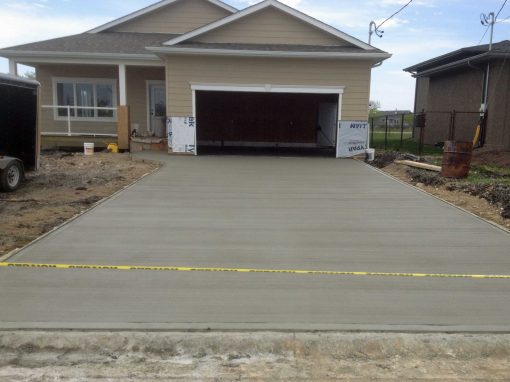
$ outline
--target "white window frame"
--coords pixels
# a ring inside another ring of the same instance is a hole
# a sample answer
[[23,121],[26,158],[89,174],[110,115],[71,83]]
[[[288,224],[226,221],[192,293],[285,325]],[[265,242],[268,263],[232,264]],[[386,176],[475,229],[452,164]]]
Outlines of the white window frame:
[[[117,80],[108,78],[91,78],[69,77],[52,77],[53,95],[53,105],[58,106],[67,107],[67,105],[58,105],[58,98],[57,83],[69,83],[73,84],[74,90],[74,105],[69,107],[74,110],[74,116],[69,117],[73,121],[80,122],[117,122],[117,114],[116,110],[113,110],[113,117],[78,117],[76,105],[77,98],[76,89],[76,84],[89,84],[93,85],[93,104],[95,108],[97,103],[96,85],[112,85],[112,108],[117,108],[118,100]],[[58,113],[59,107],[54,107],[54,120],[59,121],[68,121],[68,116],[59,116]],[[92,109],[94,110],[94,115],[97,115],[97,109]]]

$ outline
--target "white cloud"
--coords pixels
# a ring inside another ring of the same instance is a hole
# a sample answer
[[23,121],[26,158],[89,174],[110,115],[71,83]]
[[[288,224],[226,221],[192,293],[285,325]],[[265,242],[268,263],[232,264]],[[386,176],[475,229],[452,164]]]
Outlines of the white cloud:
[[[39,5],[41,1],[32,3],[26,2],[8,3],[0,14],[0,24],[5,32],[0,35],[0,48],[4,48],[12,46],[64,36],[83,32],[108,21],[107,19],[100,17],[80,17],[79,13],[74,16],[64,15],[54,15],[54,12],[45,12]],[[8,72],[8,67],[7,60],[0,58],[0,72]]]
[[302,0],[279,0],[283,3],[292,7],[296,7],[302,3]]
[[385,22],[384,21],[387,19],[381,19],[375,20],[376,25],[380,26],[380,24],[384,23],[381,28],[384,30],[385,29],[396,27],[402,25],[407,24],[410,22],[408,20],[402,19],[395,17]]
[[78,15],[74,16],[63,15],[61,16],[42,14],[32,10],[32,12],[25,13],[20,11],[7,9],[0,13],[0,25],[2,25],[2,29],[9,32],[0,34],[0,47],[4,48],[9,46],[48,39],[83,32],[108,20],[101,18],[85,18]]
[[[379,5],[387,7],[392,6],[396,7],[405,5],[410,1],[408,0],[378,0]],[[434,0],[416,0],[411,4],[414,6],[422,6],[433,7],[434,5]],[[395,9],[396,10],[399,8]]]
[[[296,7],[302,3],[302,0],[279,0],[280,2],[292,7]],[[249,5],[253,5],[261,2],[261,0],[247,0],[243,2],[245,2],[249,4]]]

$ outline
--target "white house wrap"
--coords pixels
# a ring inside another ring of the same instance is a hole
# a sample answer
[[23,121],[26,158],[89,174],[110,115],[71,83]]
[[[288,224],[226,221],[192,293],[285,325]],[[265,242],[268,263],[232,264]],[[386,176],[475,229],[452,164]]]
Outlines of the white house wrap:
[[369,123],[366,121],[340,121],[338,130],[337,153],[337,157],[341,158],[350,157],[361,154],[365,154],[365,150],[368,148],[369,138]]
[[170,117],[167,126],[168,130],[167,134],[169,138],[169,146],[174,153],[181,153],[196,154],[196,122],[194,117]]

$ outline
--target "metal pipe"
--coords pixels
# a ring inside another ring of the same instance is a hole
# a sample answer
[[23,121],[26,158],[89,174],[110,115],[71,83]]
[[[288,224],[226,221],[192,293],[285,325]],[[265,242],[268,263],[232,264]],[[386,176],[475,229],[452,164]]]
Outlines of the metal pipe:
[[[371,120],[371,142],[375,141],[374,140],[374,117],[372,117]],[[369,147],[370,149],[370,146]]]
[[388,115],[386,115],[385,128],[385,150],[387,149],[388,133]]
[[405,114],[402,114],[401,125],[401,136],[400,143],[400,147],[401,149],[403,145],[403,141],[404,125],[404,118]]
[[71,136],[71,121],[70,106],[67,106],[67,118],[68,132],[68,136]]
[[371,21],[369,25],[369,35],[368,44],[371,45],[372,36],[374,33],[376,28],[376,24],[375,21]]

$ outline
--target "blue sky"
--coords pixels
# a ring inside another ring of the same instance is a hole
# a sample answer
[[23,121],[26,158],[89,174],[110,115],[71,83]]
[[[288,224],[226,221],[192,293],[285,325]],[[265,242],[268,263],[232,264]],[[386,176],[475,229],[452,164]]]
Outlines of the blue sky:
[[[412,109],[414,97],[414,79],[401,69],[460,47],[478,45],[486,28],[480,24],[480,14],[499,10],[504,0],[414,0],[406,9],[382,28],[385,32],[383,38],[374,37],[373,45],[393,54],[392,58],[373,71],[371,99],[380,101],[382,109]],[[83,32],[94,27],[154,3],[156,0],[89,0],[85,1],[67,0],[0,0],[0,23],[1,27],[0,48]],[[282,0],[287,4],[364,41],[368,39],[368,24],[374,19],[378,24],[409,0]],[[494,41],[510,39],[510,12],[510,1],[501,13],[495,28]],[[225,0],[229,4],[240,9],[259,1],[251,0]],[[0,72],[8,72],[7,61],[0,58]],[[488,32],[482,43],[487,43],[489,38]]]

